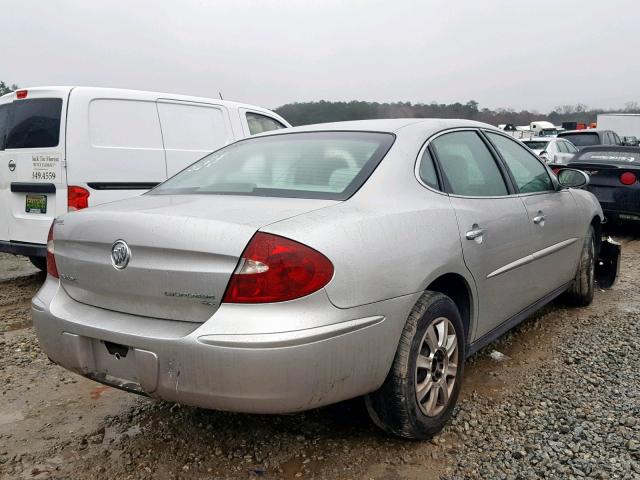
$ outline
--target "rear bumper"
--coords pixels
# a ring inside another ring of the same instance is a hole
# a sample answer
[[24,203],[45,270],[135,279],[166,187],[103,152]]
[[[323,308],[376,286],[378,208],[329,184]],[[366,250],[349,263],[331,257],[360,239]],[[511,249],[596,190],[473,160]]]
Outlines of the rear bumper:
[[[403,322],[395,322],[388,317],[408,313],[413,296],[347,310],[336,309],[328,303],[324,306],[327,325],[284,332],[241,333],[246,325],[234,320],[234,331],[217,328],[231,323],[220,317],[230,315],[221,307],[209,321],[199,324],[154,319],[113,312],[81,304],[70,298],[54,279],[49,278],[32,303],[33,322],[42,347],[53,361],[70,370],[103,383],[127,390],[184,404],[214,409],[252,413],[285,413],[306,410],[362,395],[375,390],[382,384],[393,359]],[[282,316],[295,315],[301,324],[314,313],[290,307],[295,301],[282,308]],[[126,358],[114,354],[122,345],[128,347]]]
[[40,244],[22,242],[8,241],[0,241],[0,252],[4,253],[8,253],[16,255],[22,255],[30,257],[46,257],[46,245]]

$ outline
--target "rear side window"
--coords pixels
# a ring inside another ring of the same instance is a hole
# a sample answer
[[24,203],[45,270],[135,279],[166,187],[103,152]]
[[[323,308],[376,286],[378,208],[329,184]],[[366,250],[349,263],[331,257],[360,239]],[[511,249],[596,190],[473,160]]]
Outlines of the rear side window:
[[225,147],[205,157],[168,180],[152,191],[152,194],[208,194],[346,200],[365,182],[392,145],[395,137],[391,134],[363,132],[311,132],[276,135],[245,139]]
[[559,152],[564,153],[569,153],[569,151],[567,147],[565,142],[560,140],[556,142],[556,146]]
[[252,135],[269,131],[285,128],[283,124],[272,118],[265,115],[260,114],[252,112],[246,112],[246,118],[251,136]]
[[475,131],[460,131],[442,135],[433,140],[431,144],[434,150],[449,188],[453,194],[467,196],[503,196],[509,194],[501,173],[492,155],[485,144]]
[[433,160],[428,148],[426,148],[420,160],[419,173],[420,179],[427,185],[437,190],[439,189],[438,179],[436,171]]
[[39,98],[35,99],[17,100],[11,103],[8,123],[5,148],[9,149],[42,148],[56,147],[59,143],[62,103],[62,99],[48,98]]
[[579,147],[584,146],[589,146],[601,144],[597,133],[573,133],[571,134],[562,135],[562,139],[563,138],[569,141],[575,145]]
[[4,150],[5,146],[5,142],[8,123],[9,104],[0,105],[0,150]]
[[526,149],[513,140],[502,135],[497,134],[487,131],[487,135],[495,146],[509,168],[521,193],[528,193],[549,191],[554,189],[549,175],[544,165],[533,155]]

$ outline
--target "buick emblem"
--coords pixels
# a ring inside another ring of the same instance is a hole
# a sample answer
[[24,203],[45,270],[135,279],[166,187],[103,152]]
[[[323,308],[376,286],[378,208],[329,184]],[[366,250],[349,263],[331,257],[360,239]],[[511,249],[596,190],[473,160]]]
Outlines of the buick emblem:
[[111,259],[113,267],[119,270],[126,268],[130,260],[131,256],[131,251],[128,245],[122,240],[117,240],[113,245],[111,249]]
[[8,163],[8,167],[11,172],[15,171],[16,167],[16,164],[14,160],[10,160]]

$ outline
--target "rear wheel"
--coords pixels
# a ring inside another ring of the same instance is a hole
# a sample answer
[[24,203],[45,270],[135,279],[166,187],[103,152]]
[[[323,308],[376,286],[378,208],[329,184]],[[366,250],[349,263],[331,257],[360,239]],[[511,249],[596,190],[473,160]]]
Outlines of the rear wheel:
[[427,439],[438,433],[444,426],[450,417],[459,393],[464,369],[465,351],[464,331],[458,308],[448,296],[434,292],[425,292],[414,307],[405,325],[391,370],[381,388],[365,398],[368,411],[375,424],[389,433],[411,439]]
[[595,252],[595,231],[591,225],[585,238],[582,249],[578,268],[572,284],[565,294],[565,298],[568,303],[575,306],[586,306],[591,304],[594,296],[595,272],[596,253]]
[[33,265],[37,268],[42,271],[47,271],[47,266],[46,259],[47,258],[43,257],[30,256],[29,259]]

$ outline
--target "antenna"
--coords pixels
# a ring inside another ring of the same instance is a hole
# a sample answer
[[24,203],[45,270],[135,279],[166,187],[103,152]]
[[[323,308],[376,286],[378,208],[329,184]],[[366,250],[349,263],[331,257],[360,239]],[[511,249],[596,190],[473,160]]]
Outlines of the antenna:
[[219,96],[222,101],[223,99],[221,92],[219,92]]

